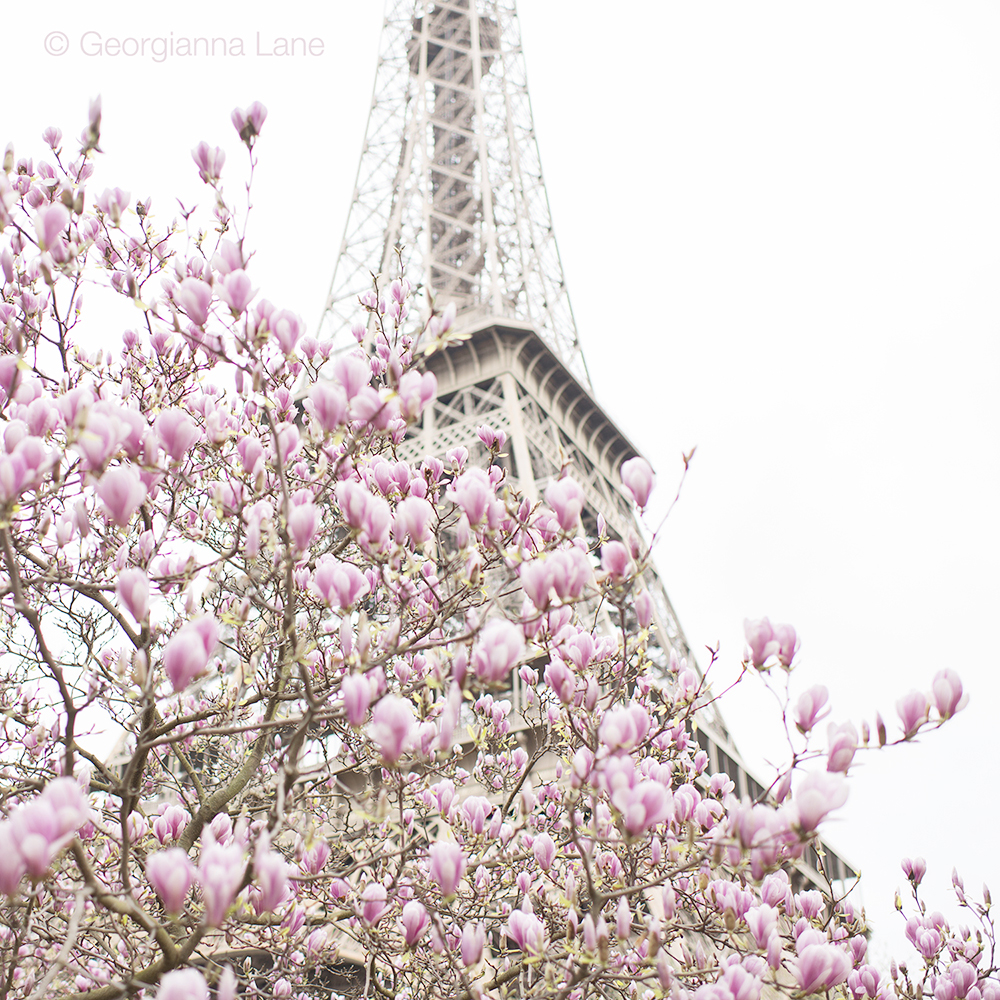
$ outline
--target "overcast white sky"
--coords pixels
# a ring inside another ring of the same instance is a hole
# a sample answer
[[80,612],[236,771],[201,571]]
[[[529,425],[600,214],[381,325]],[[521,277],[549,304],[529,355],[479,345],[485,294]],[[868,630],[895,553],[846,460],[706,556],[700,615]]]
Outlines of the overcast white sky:
[[[839,721],[883,714],[893,730],[896,699],[950,665],[966,679],[971,705],[951,726],[914,746],[865,758],[829,840],[865,874],[864,902],[878,923],[880,946],[901,940],[892,904],[902,854],[925,855],[931,904],[944,909],[952,863],[975,893],[985,878],[1000,888],[995,843],[1000,822],[994,713],[1000,703],[994,619],[1000,600],[997,527],[1000,213],[1000,7],[991,2],[750,2],[600,4],[591,0],[521,0],[520,15],[533,107],[554,222],[580,333],[599,400],[657,468],[664,508],[681,473],[680,453],[699,446],[690,475],[656,553],[660,570],[692,647],[720,644],[728,673],[740,662],[744,616],[792,622],[804,637],[796,689],[827,682]],[[39,133],[50,123],[75,136],[84,125],[88,98],[103,94],[105,154],[94,192],[111,183],[154,198],[154,214],[171,216],[176,195],[189,204],[205,198],[188,151],[202,138],[227,148],[229,189],[242,182],[246,166],[228,112],[257,98],[269,106],[254,193],[255,279],[271,299],[318,322],[352,193],[373,81],[381,21],[381,0],[331,0],[319,11],[304,4],[174,2],[148,11],[112,1],[93,14],[66,0],[53,0],[28,17],[5,20],[5,95],[0,116],[0,143],[13,139],[19,155],[45,155]],[[771,705],[750,688],[722,706],[742,754],[757,769],[782,753]],[[244,57],[115,57],[97,49],[108,37],[171,37],[240,37]],[[280,36],[322,39],[322,56],[270,57]]]

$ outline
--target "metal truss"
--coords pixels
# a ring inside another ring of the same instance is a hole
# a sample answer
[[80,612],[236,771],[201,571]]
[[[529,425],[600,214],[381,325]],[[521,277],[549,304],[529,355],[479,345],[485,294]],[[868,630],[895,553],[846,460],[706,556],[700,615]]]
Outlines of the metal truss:
[[[388,0],[373,100],[357,180],[320,333],[340,350],[357,346],[350,329],[364,314],[357,300],[372,288],[372,274],[395,275],[396,247],[401,247],[409,281],[425,285],[439,309],[454,301],[457,308],[456,328],[467,335],[463,341],[426,359],[438,380],[438,396],[398,448],[398,457],[412,463],[465,446],[471,464],[484,466],[490,459],[475,430],[484,424],[507,433],[507,482],[534,503],[567,465],[586,493],[583,529],[596,547],[600,514],[612,538],[641,537],[631,503],[622,492],[619,467],[638,452],[593,398],[556,246],[533,127],[514,0]],[[728,773],[738,794],[760,799],[766,791],[744,766],[714,702],[699,712],[696,739],[709,757],[710,770]],[[654,600],[656,629],[651,634],[649,655],[664,672],[672,650],[698,669],[654,565],[648,563],[643,580]],[[579,610],[609,633],[620,625],[597,598]],[[819,858],[812,845],[794,877],[818,884]],[[853,878],[851,868],[826,848],[826,868],[836,880]],[[515,671],[509,694],[516,709],[521,704],[520,681]]]
[[423,284],[440,307],[455,302],[459,329],[499,317],[530,323],[566,367],[584,384],[590,385],[563,276],[535,137],[514,0],[388,0],[371,110],[353,198],[321,326],[321,336],[344,348],[355,346],[349,328],[361,318],[358,297],[372,288],[372,273],[394,274],[395,247],[401,246],[409,280]]

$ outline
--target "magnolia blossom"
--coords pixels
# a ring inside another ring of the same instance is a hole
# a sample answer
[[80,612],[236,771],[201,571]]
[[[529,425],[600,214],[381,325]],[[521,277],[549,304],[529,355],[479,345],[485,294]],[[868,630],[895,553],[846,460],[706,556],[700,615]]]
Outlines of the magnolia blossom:
[[489,516],[494,509],[495,501],[493,487],[488,475],[482,469],[474,468],[464,472],[458,477],[448,495],[463,512],[471,525],[476,526],[489,520]]
[[640,456],[635,456],[622,464],[620,472],[622,483],[631,494],[638,507],[645,508],[655,482],[655,476],[648,462]]
[[463,928],[461,937],[460,954],[463,965],[467,968],[475,966],[481,961],[485,944],[485,929],[482,922],[468,922]]
[[552,866],[556,853],[556,846],[552,838],[546,831],[535,837],[532,847],[534,855],[536,860],[543,871],[549,871]]
[[826,687],[822,685],[816,685],[801,695],[797,702],[794,714],[795,723],[800,732],[807,733],[814,727],[816,723],[829,714],[831,708],[821,711],[828,701],[829,693]]
[[797,960],[794,964],[794,972],[799,988],[804,994],[808,994],[827,990],[844,981],[851,970],[851,958],[844,951],[832,944],[818,943],[807,946],[800,951]]
[[473,667],[477,677],[487,683],[498,683],[505,680],[523,655],[524,649],[524,641],[522,631],[512,623],[504,619],[494,619],[487,624],[480,633],[472,659]]
[[188,623],[180,629],[165,647],[162,658],[164,670],[171,682],[175,692],[181,691],[206,670],[210,658],[218,642],[219,636],[218,622],[210,616],[205,616]]
[[585,495],[581,486],[571,477],[567,476],[561,479],[550,482],[545,492],[545,500],[554,511],[560,527],[563,531],[569,531],[576,528],[580,522],[580,517],[585,500]]
[[371,685],[366,677],[355,674],[347,674],[341,682],[341,694],[343,699],[345,712],[349,724],[356,727],[360,726],[365,720],[371,700]]
[[209,926],[218,927],[222,925],[239,889],[246,867],[242,846],[234,841],[224,846],[216,841],[207,831],[202,840],[201,858],[199,864],[199,878],[205,909],[205,921]]
[[907,739],[915,734],[928,718],[930,709],[930,704],[925,694],[918,691],[912,690],[905,696],[897,701],[897,710],[903,725],[904,734]]
[[425,935],[430,925],[430,917],[425,907],[418,901],[412,900],[404,904],[400,920],[404,930],[404,939],[407,946],[412,947]]
[[135,512],[147,496],[147,489],[136,470],[131,467],[120,466],[106,470],[97,485],[97,492],[105,507],[107,514],[114,523],[122,528],[126,527]]
[[805,836],[815,831],[828,813],[844,804],[848,795],[847,785],[839,775],[823,772],[810,772],[800,784],[794,795],[793,803],[797,825]]
[[942,719],[947,719],[966,706],[969,696],[963,692],[962,682],[954,671],[948,667],[935,674],[932,684],[932,694],[935,708]]
[[209,992],[208,985],[203,975],[198,970],[190,968],[169,971],[163,976],[156,994],[155,1000],[209,1000]]
[[767,617],[757,620],[744,619],[744,627],[746,640],[751,652],[751,659],[754,666],[759,668],[763,666],[769,656],[777,652],[780,647],[780,642],[775,639],[773,629]]
[[828,728],[829,749],[828,753],[827,770],[833,772],[847,772],[856,752],[858,744],[858,735],[855,727],[851,722],[847,722],[838,727],[832,724]]
[[143,570],[136,568],[131,568],[122,571],[119,575],[116,588],[123,605],[137,622],[142,622],[147,618],[150,593],[150,588],[148,576]]
[[384,761],[389,764],[395,764],[410,745],[415,723],[412,706],[408,700],[395,696],[388,696],[379,701],[372,714],[372,723],[369,731],[372,740],[379,748]]
[[376,925],[391,907],[386,903],[388,894],[385,886],[378,883],[372,883],[365,888],[361,895],[362,904],[361,915],[364,922],[370,926]]
[[644,835],[652,828],[670,817],[672,810],[672,800],[670,790],[657,781],[647,780],[639,783],[624,796],[623,807],[624,826],[628,834],[632,836]]
[[335,606],[343,610],[350,608],[370,592],[370,586],[365,576],[356,566],[329,557],[320,561],[313,576],[313,591],[329,606]]
[[540,953],[544,947],[545,931],[544,925],[539,918],[532,913],[528,913],[521,910],[512,911],[508,920],[508,933],[521,951],[529,953]]
[[289,867],[284,858],[277,852],[271,849],[265,837],[258,847],[254,860],[254,874],[260,893],[258,904],[258,912],[276,911],[285,899],[289,888]]
[[429,848],[429,873],[432,880],[439,886],[442,896],[449,897],[455,893],[465,871],[467,860],[460,846],[452,840],[438,840]]
[[183,910],[186,898],[196,878],[196,869],[185,852],[178,847],[149,854],[146,863],[146,872],[148,880],[163,902],[165,910],[171,914],[178,914]]

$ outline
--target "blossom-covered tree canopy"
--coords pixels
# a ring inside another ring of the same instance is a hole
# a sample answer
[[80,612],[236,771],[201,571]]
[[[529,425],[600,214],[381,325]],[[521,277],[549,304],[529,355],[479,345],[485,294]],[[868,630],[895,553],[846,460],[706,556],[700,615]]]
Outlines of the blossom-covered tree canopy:
[[[642,583],[648,543],[583,532],[584,492],[568,466],[534,503],[505,474],[503,431],[480,428],[489,466],[473,468],[465,448],[407,463],[397,449],[437,390],[422,358],[455,340],[454,309],[427,306],[401,273],[380,277],[359,304],[358,344],[373,324],[372,348],[336,355],[309,335],[299,315],[262,297],[240,218],[223,192],[224,152],[201,142],[192,157],[215,202],[208,229],[162,225],[147,202],[89,185],[101,132],[97,101],[75,154],[50,127],[44,159],[5,157],[0,180],[0,621],[5,649],[0,660],[0,998],[393,997],[618,997],[755,1000],[763,994],[998,1000],[989,892],[976,902],[954,881],[969,922],[954,927],[921,900],[922,861],[903,863],[915,895],[906,927],[920,960],[883,971],[866,962],[867,925],[841,881],[800,882],[796,866],[829,813],[843,804],[856,752],[911,738],[946,721],[965,704],[960,680],[948,669],[898,702],[899,728],[831,721],[826,688],[795,689],[796,630],[764,620],[748,622],[745,672],[774,687],[783,704],[792,758],[757,801],[737,798],[728,775],[711,773],[694,731],[713,693],[693,663],[651,655],[654,602]],[[98,285],[135,304],[136,328],[120,331],[87,312]],[[655,484],[650,466],[634,457],[619,470],[626,493],[641,512]],[[257,103],[232,115],[252,162],[267,112]],[[596,630],[598,606],[613,610],[614,630]],[[111,758],[99,749],[109,732],[121,736]]]

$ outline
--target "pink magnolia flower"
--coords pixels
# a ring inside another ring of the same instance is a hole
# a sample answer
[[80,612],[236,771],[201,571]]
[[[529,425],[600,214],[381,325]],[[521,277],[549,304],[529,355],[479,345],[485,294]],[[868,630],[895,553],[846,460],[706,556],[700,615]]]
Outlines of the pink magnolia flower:
[[544,679],[547,685],[551,688],[562,704],[567,705],[573,702],[576,692],[577,678],[575,673],[563,660],[556,658],[552,658],[545,668]]
[[585,499],[584,490],[572,477],[567,476],[561,479],[550,482],[545,492],[545,500],[553,510],[560,527],[564,531],[574,530],[580,523],[580,517]]
[[227,964],[219,978],[217,987],[216,1000],[238,1000],[239,994],[239,982],[231,966]]
[[336,492],[343,515],[348,524],[359,533],[359,543],[371,550],[378,552],[384,549],[388,541],[392,517],[390,507],[384,498],[372,495],[364,486],[352,481],[345,481],[338,484]]
[[624,795],[623,821],[628,834],[635,837],[644,835],[656,825],[669,819],[673,813],[671,792],[660,782],[647,779],[638,783]]
[[153,823],[153,832],[162,845],[169,840],[176,841],[191,818],[190,813],[182,807],[177,805],[172,805],[166,807]]
[[852,968],[852,961],[847,953],[835,945],[822,943],[814,943],[803,948],[794,964],[794,973],[800,989],[805,995],[830,989],[846,979]]
[[454,483],[448,493],[449,497],[465,514],[470,524],[474,526],[479,525],[485,521],[495,501],[493,487],[487,474],[482,469],[474,468],[462,473]]
[[756,944],[759,949],[766,949],[772,935],[777,927],[778,911],[768,904],[762,904],[748,910],[744,917]]
[[287,310],[280,310],[273,313],[268,321],[268,325],[284,354],[292,354],[296,345],[305,332],[305,325],[301,318]]
[[897,710],[903,724],[905,738],[909,738],[914,735],[928,718],[930,709],[930,704],[925,694],[914,689],[897,702]]
[[363,904],[361,915],[363,921],[370,926],[375,926],[392,907],[386,903],[387,897],[387,891],[385,886],[378,883],[371,883],[363,891],[361,897]]
[[606,713],[601,723],[598,734],[601,743],[611,751],[628,753],[645,740],[650,726],[649,715],[642,706],[634,702],[627,706],[623,706],[613,709]]
[[254,876],[261,895],[256,905],[259,913],[278,910],[288,894],[289,882],[289,874],[288,865],[281,854],[271,849],[265,838],[258,846],[254,860]]
[[186,852],[179,848],[172,848],[167,850],[155,852],[147,857],[146,866],[146,873],[149,883],[160,898],[167,913],[175,915],[183,911],[186,898],[195,880],[196,871]]
[[461,848],[456,842],[449,840],[438,840],[429,848],[429,876],[439,886],[442,896],[447,898],[455,894],[465,872],[467,860]]
[[231,114],[231,120],[239,135],[241,140],[249,146],[253,144],[253,140],[260,134],[263,124],[267,116],[267,109],[261,102],[255,101],[245,110],[240,107],[234,108]]
[[105,412],[100,414],[92,411],[88,413],[85,427],[81,429],[74,443],[76,448],[80,452],[84,462],[84,467],[93,470],[103,469],[107,464],[119,451],[127,429],[122,422]]
[[542,870],[547,872],[551,869],[556,853],[556,845],[552,838],[546,831],[535,837],[532,847],[533,853],[536,860]]
[[400,543],[407,537],[415,544],[421,544],[431,539],[435,514],[433,506],[425,499],[415,496],[408,496],[396,506],[392,532],[395,540]]
[[751,651],[752,662],[755,667],[761,668],[768,657],[778,652],[781,643],[775,638],[773,629],[767,617],[757,620],[745,619],[744,625],[746,641]]
[[654,619],[655,613],[655,605],[652,597],[650,593],[647,589],[642,589],[636,597],[635,602],[635,608],[638,622],[641,628],[648,628]]
[[966,706],[969,697],[964,693],[961,680],[956,673],[949,668],[945,668],[935,675],[932,684],[932,694],[936,710],[942,719],[947,719]]
[[139,624],[147,618],[150,593],[150,586],[148,576],[144,570],[134,567],[123,570],[118,576],[116,588],[120,600],[125,608]]
[[7,821],[0,823],[0,894],[10,896],[15,893],[22,877],[26,873],[27,865],[18,848],[18,843],[15,838],[13,825]]
[[218,625],[214,618],[206,616],[187,623],[177,632],[164,649],[162,658],[164,669],[171,682],[175,693],[182,691],[197,677],[205,671],[212,653],[218,642]]
[[365,676],[358,674],[348,674],[341,680],[341,694],[343,699],[346,717],[350,725],[358,728],[365,720],[371,699],[371,685]]
[[234,271],[244,269],[247,262],[244,259],[242,251],[242,241],[234,242],[230,240],[221,240],[218,251],[212,259],[212,267],[219,274],[224,276]]
[[489,684],[505,681],[524,653],[524,640],[522,630],[505,619],[493,619],[485,626],[480,633],[472,659],[474,671],[478,678]]
[[608,541],[601,546],[601,566],[613,581],[621,580],[628,575],[632,567],[632,561],[627,547],[619,541]]
[[638,507],[645,508],[655,481],[654,473],[648,462],[640,456],[635,456],[622,464],[620,472],[622,483],[633,497]]
[[522,952],[536,954],[544,950],[545,928],[541,920],[532,913],[528,913],[519,909],[511,912],[508,922],[508,933]]
[[173,298],[175,303],[183,309],[188,318],[195,326],[202,327],[207,322],[212,299],[212,286],[197,278],[189,277],[184,279],[174,291]]
[[777,655],[780,663],[786,668],[790,666],[798,647],[798,638],[795,628],[788,624],[775,624],[773,628],[773,641],[778,644]]
[[846,773],[856,753],[858,742],[857,730],[851,722],[846,722],[838,727],[831,723],[828,729],[829,748],[828,753],[827,770],[831,772],[841,772]]
[[158,438],[167,454],[176,461],[181,461],[189,450],[203,436],[200,428],[186,412],[178,408],[171,408],[161,412],[153,424]]
[[[87,822],[89,813],[87,801],[80,787],[73,778],[66,777],[52,780],[40,795],[11,813],[9,831],[15,850],[19,853],[27,873],[36,878],[43,876],[54,858],[69,842],[76,831]],[[17,865],[11,865],[7,879],[14,877],[12,871]]]
[[430,924],[430,918],[425,907],[418,900],[411,900],[403,906],[401,918],[406,946],[411,947],[425,935]]
[[35,219],[35,227],[40,246],[44,250],[51,250],[55,245],[61,234],[66,228],[70,219],[70,214],[66,207],[59,202],[55,202],[39,209]]
[[297,552],[302,553],[306,552],[315,535],[319,525],[320,517],[319,509],[311,502],[306,502],[292,507],[288,514],[287,523],[288,531]]
[[170,971],[163,976],[156,994],[155,1000],[209,1000],[209,992],[207,983],[204,977],[198,970],[189,968]]
[[105,471],[97,483],[96,490],[110,519],[120,528],[126,527],[134,513],[147,497],[147,489],[138,472],[132,466],[116,466]]
[[507,435],[505,431],[492,428],[487,425],[480,425],[476,430],[477,435],[486,447],[491,450],[499,450],[503,448],[507,439]]
[[553,582],[553,570],[551,557],[547,558],[539,557],[522,562],[518,569],[518,574],[521,586],[525,594],[538,610],[543,611],[549,607]]
[[202,141],[192,151],[192,156],[198,168],[200,178],[208,184],[218,180],[221,175],[221,171],[225,161],[225,153],[220,147],[210,147],[206,142]]
[[349,401],[359,393],[361,389],[369,384],[372,376],[371,368],[366,358],[357,354],[349,354],[338,357],[333,365],[334,376],[343,388]]
[[219,298],[228,304],[232,313],[236,318],[244,313],[257,292],[252,286],[250,278],[242,268],[237,268],[232,270],[219,281],[216,287]]
[[412,369],[404,373],[397,386],[397,394],[399,398],[400,415],[406,421],[414,420],[419,417],[424,408],[435,396],[437,392],[437,380],[433,372],[422,373]]
[[918,857],[912,860],[908,858],[904,858],[901,863],[902,869],[906,877],[916,885],[921,883],[926,872],[927,865],[925,859]]
[[384,761],[390,765],[397,762],[410,745],[415,727],[415,721],[412,706],[409,701],[394,695],[387,695],[380,700],[373,711],[372,720],[369,735],[379,748]]
[[122,216],[129,206],[131,193],[116,187],[112,189],[106,188],[95,200],[96,205],[105,215],[109,216],[112,226],[118,226]]
[[234,839],[224,846],[216,841],[207,829],[202,839],[202,847],[199,865],[199,878],[205,909],[205,922],[212,927],[221,927],[241,885],[245,869],[245,861],[241,844]]
[[831,709],[828,707],[825,712],[821,710],[828,701],[829,693],[826,687],[822,685],[815,685],[799,697],[794,713],[795,723],[800,732],[807,733],[814,727],[816,723],[830,713]]
[[467,968],[477,965],[482,958],[485,942],[485,929],[483,923],[470,921],[464,925],[461,936],[460,951],[462,963]]
[[336,382],[315,382],[309,390],[309,398],[303,403],[306,410],[325,432],[333,432],[347,423],[348,402],[344,389]]
[[976,970],[969,962],[960,960],[954,962],[948,967],[947,974],[954,985],[956,999],[963,1000],[968,996],[970,990],[976,985],[978,978]]
[[810,772],[801,783],[794,796],[792,804],[797,825],[804,837],[812,834],[829,812],[841,807],[847,799],[848,791],[846,782],[839,775],[826,772]]
[[592,566],[586,553],[575,547],[561,549],[551,554],[545,562],[551,574],[550,585],[556,596],[561,601],[576,600],[583,596],[586,589],[593,582],[594,574]]
[[330,607],[335,606],[343,610],[349,609],[370,592],[370,585],[364,574],[355,566],[330,557],[320,560],[313,575],[312,590]]

